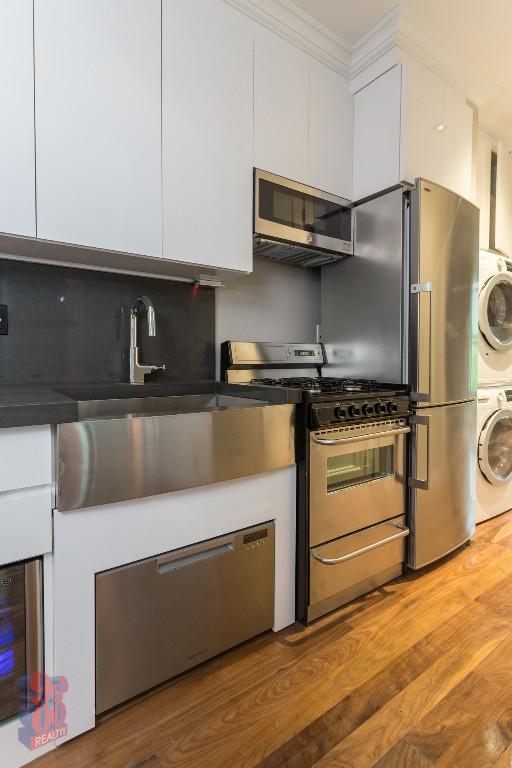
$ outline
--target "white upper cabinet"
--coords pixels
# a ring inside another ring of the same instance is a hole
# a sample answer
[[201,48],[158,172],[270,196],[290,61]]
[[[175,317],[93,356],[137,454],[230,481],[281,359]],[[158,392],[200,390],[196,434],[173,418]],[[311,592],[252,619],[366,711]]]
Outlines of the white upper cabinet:
[[444,128],[443,135],[444,145],[443,149],[444,169],[444,185],[448,188],[456,191],[467,199],[473,199],[472,177],[474,112],[462,95],[450,86],[445,86],[445,94],[443,120]]
[[495,235],[495,248],[508,257],[512,257],[512,153],[510,148],[502,141],[498,141],[497,146],[496,192]]
[[353,98],[346,79],[329,68],[313,62],[310,71],[309,105],[308,158],[308,184],[333,194],[337,194],[347,199],[352,199],[353,118]]
[[34,0],[35,42],[37,196],[37,234],[40,238],[152,256],[162,256],[161,183],[161,0]]
[[163,0],[163,67],[162,72],[163,116],[163,256],[169,259],[247,271],[252,270],[253,111],[253,30],[246,18],[221,0]]
[[402,66],[402,91],[403,107],[401,131],[401,180],[412,182],[419,176],[441,184],[444,172],[443,132],[447,129],[444,123],[444,82],[420,64],[411,60],[406,66]]
[[0,101],[2,115],[0,121],[0,232],[29,236],[36,236],[35,216],[35,162],[34,139],[34,82],[33,59],[33,9],[32,0],[0,0]]
[[475,154],[476,162],[476,189],[475,191],[476,203],[480,210],[480,248],[486,250],[490,248],[490,201],[491,179],[491,166],[492,152],[495,151],[495,144],[490,136],[478,129]]
[[472,194],[472,164],[473,112],[462,95],[422,65],[407,57],[404,63],[392,68],[355,94],[354,101],[354,198],[358,199],[382,190],[401,181],[413,182],[419,176],[440,184],[469,199]]
[[309,164],[308,158],[309,102],[309,60],[304,54],[280,38],[262,30],[258,30],[255,43],[254,60],[254,161],[255,167],[304,183],[308,183]]
[[354,95],[354,139],[353,194],[354,200],[359,200],[369,195],[392,186],[399,181],[400,171],[401,101],[401,68],[397,66],[385,73]]
[[277,36],[258,28],[256,34],[254,60],[254,163],[257,167],[343,197],[352,198],[353,112],[353,100],[347,79],[303,53]]

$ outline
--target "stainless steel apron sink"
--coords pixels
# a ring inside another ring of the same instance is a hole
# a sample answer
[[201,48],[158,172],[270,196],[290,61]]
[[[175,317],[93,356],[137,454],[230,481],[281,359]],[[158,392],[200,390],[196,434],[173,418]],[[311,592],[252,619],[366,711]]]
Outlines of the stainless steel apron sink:
[[294,404],[271,404],[265,401],[213,393],[199,394],[78,401],[78,421],[59,425],[57,431],[57,505],[59,510],[64,511],[140,498],[248,476],[292,465],[295,461],[294,438]]

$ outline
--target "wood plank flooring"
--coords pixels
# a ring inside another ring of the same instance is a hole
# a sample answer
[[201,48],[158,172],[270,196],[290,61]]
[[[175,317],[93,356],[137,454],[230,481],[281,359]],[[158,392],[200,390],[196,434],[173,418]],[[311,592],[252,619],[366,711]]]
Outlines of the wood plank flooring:
[[456,554],[417,574],[411,573],[305,629],[297,625],[276,634],[269,633],[219,657],[100,720],[96,729],[66,744],[34,762],[34,768],[307,768],[311,766],[355,768],[512,768],[512,511],[479,526],[475,540]]

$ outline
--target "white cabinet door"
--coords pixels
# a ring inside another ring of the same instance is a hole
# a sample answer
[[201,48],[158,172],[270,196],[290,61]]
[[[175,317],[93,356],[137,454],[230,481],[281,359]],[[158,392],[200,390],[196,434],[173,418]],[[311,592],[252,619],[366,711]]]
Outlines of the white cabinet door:
[[403,66],[402,125],[402,160],[401,179],[413,183],[417,177],[422,177],[442,185],[466,198],[471,199],[473,127],[473,112],[466,102],[464,96],[428,69],[411,58]]
[[29,427],[0,429],[0,492],[16,490],[38,486],[49,485],[52,481],[52,438],[51,427],[46,425]]
[[353,116],[353,100],[346,79],[330,69],[319,64],[313,63],[310,70],[309,107],[309,163],[308,184],[333,194],[337,194],[348,199],[352,199]]
[[401,179],[413,183],[418,176],[443,185],[444,166],[443,144],[444,83],[423,66],[411,59],[403,68],[402,115],[402,134]]
[[52,550],[52,492],[50,487],[44,488],[27,489],[9,493],[0,493],[0,529],[2,533],[0,540],[0,562],[5,563],[13,562],[37,556]]
[[162,236],[161,209],[161,0],[34,0],[36,107],[37,206],[37,234],[41,238],[160,257]]
[[35,157],[34,134],[34,81],[33,58],[33,9],[32,0],[0,0],[0,99],[1,109],[0,130],[0,231],[20,235],[35,236]]
[[497,167],[496,190],[496,215],[495,248],[507,256],[512,256],[512,155],[511,150],[503,141],[499,141],[497,148]]
[[394,185],[400,181],[401,96],[401,65],[396,65],[354,95],[354,201]]
[[472,195],[473,134],[473,110],[467,103],[464,96],[446,84],[444,91],[443,133],[443,184],[467,199],[471,199]]
[[306,56],[280,38],[260,30],[255,42],[254,61],[254,148],[255,166],[282,176],[304,183],[308,182],[309,63]]
[[221,0],[163,0],[163,247],[163,256],[170,259],[248,271],[252,268],[253,107],[253,34],[247,19]]

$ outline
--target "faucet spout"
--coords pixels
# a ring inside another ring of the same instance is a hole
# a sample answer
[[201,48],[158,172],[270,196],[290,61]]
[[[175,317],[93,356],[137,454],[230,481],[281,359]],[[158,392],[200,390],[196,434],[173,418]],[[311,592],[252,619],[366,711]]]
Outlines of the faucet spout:
[[130,382],[137,384],[144,383],[146,375],[158,370],[165,370],[165,366],[143,365],[139,362],[139,350],[137,341],[138,323],[138,317],[141,311],[145,309],[148,323],[148,335],[152,337],[156,336],[156,315],[153,303],[147,296],[140,296],[131,304],[130,312]]

